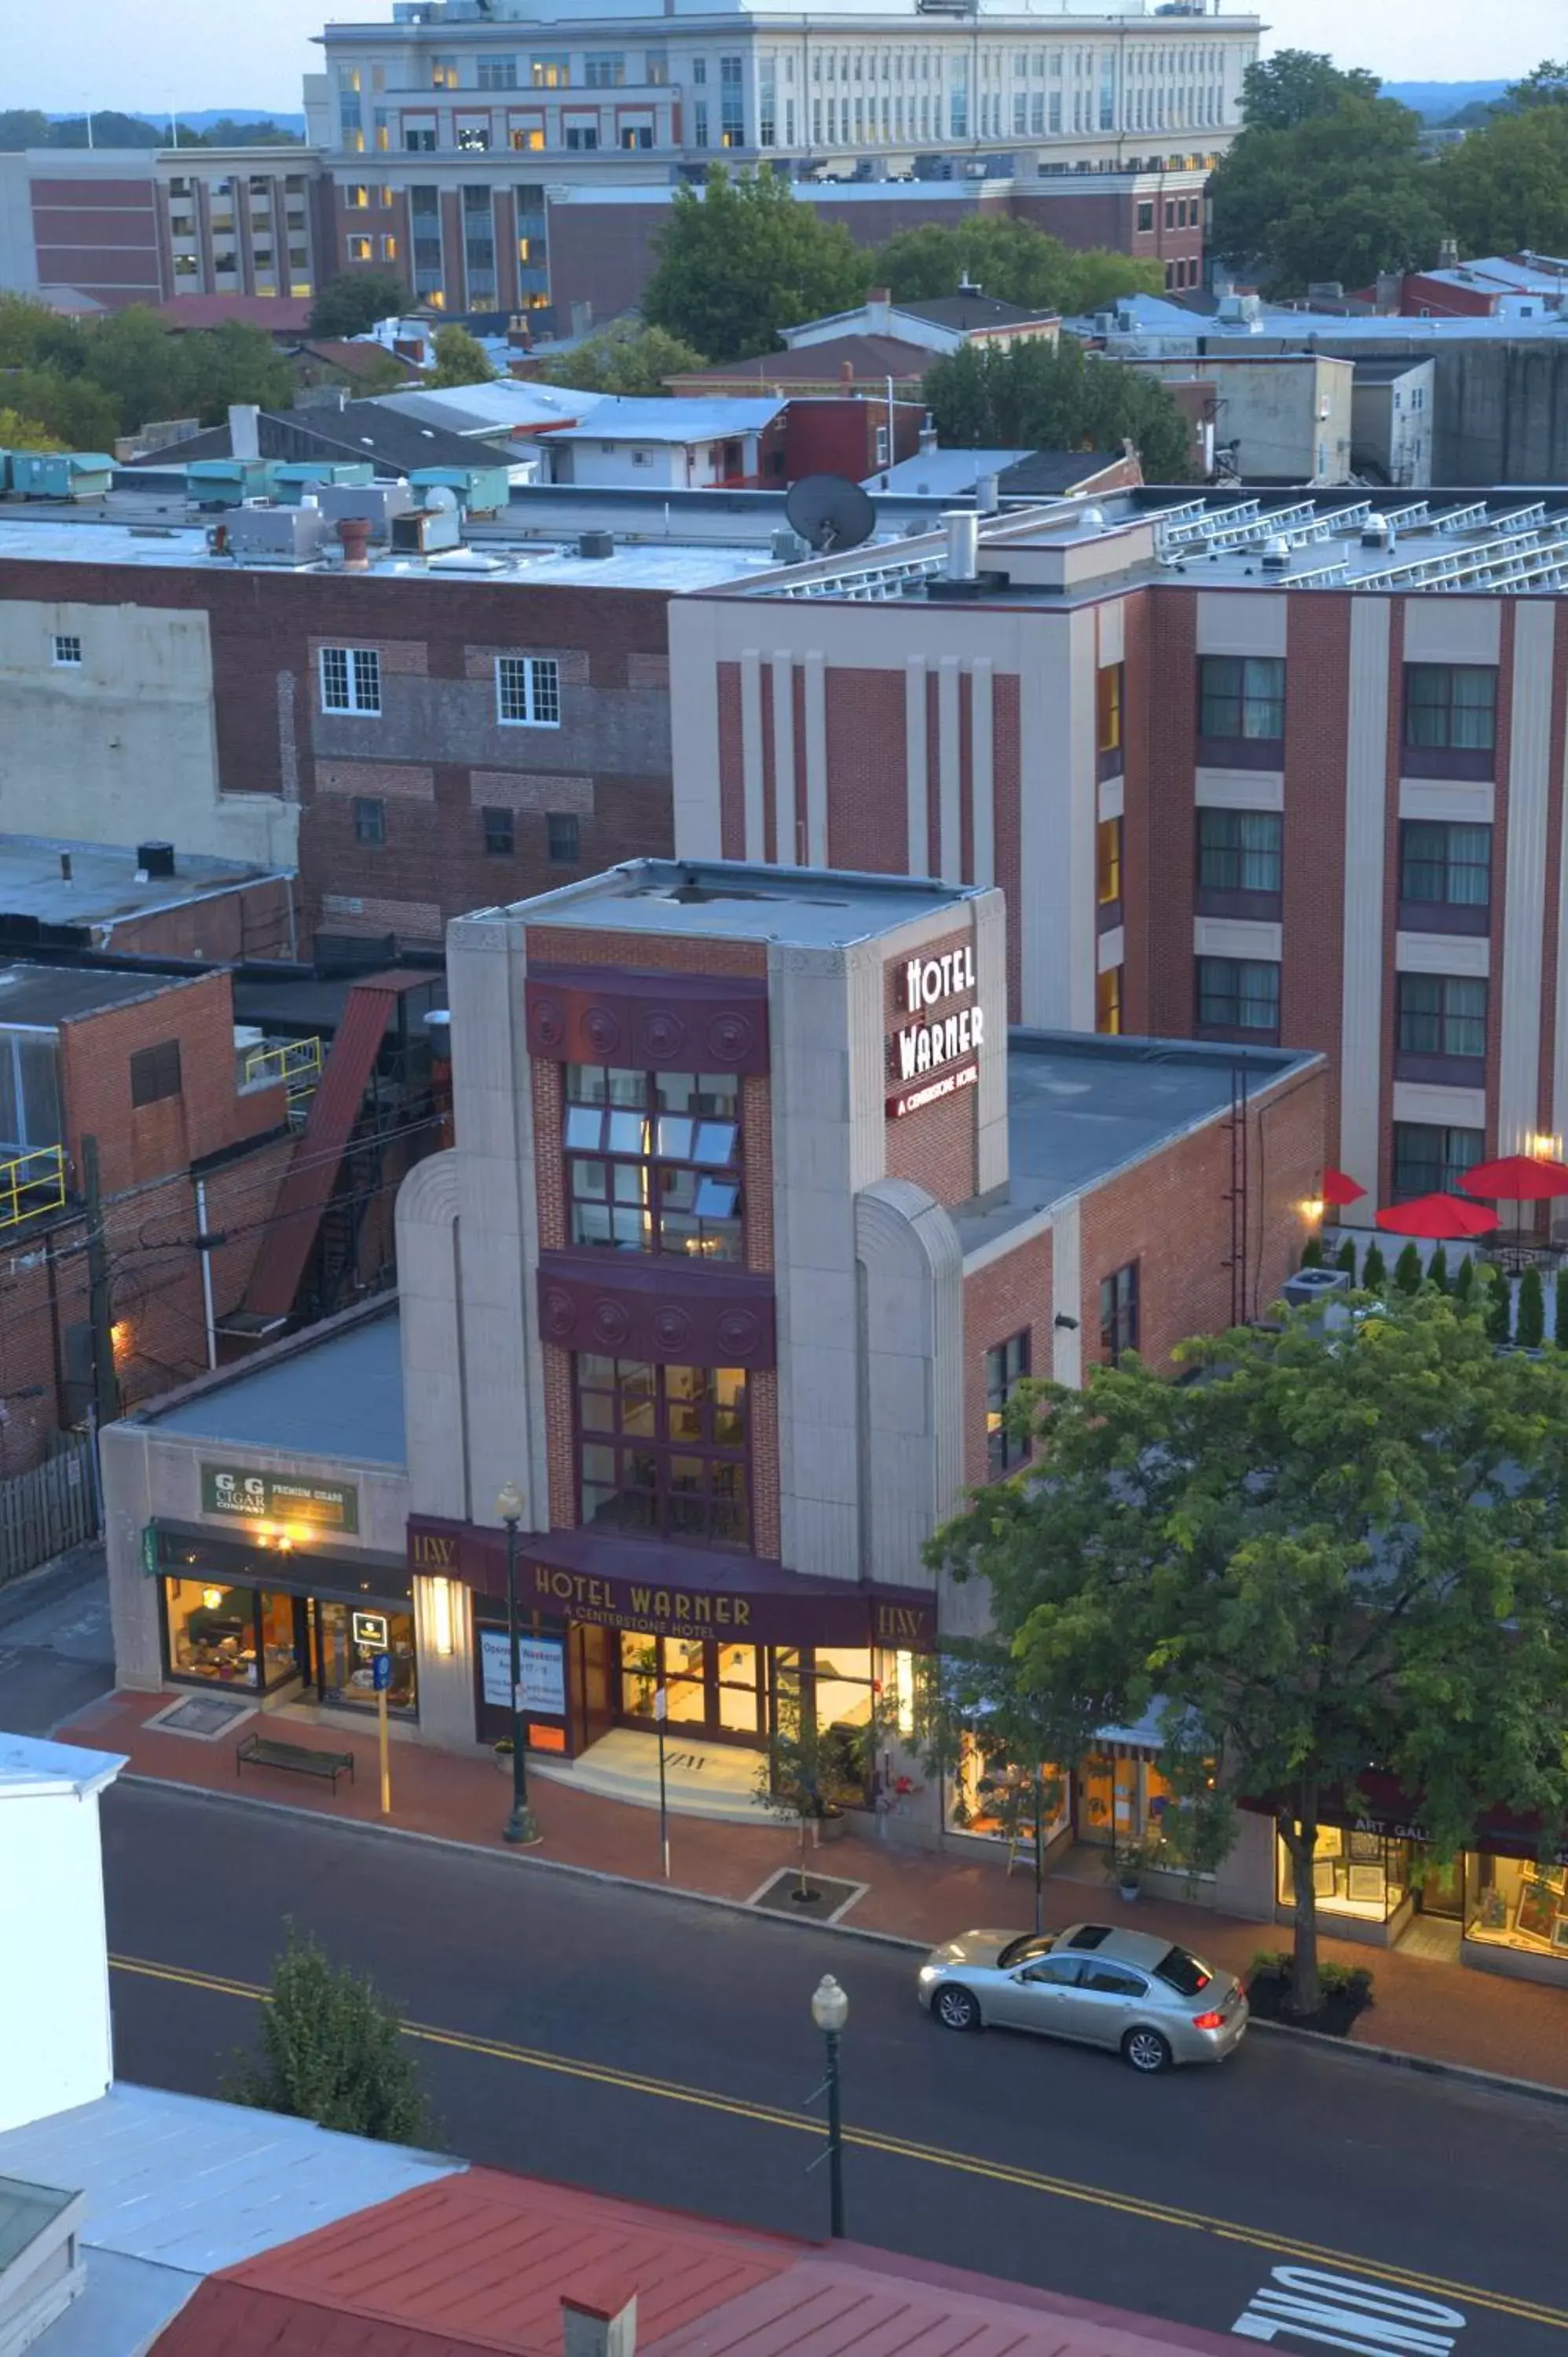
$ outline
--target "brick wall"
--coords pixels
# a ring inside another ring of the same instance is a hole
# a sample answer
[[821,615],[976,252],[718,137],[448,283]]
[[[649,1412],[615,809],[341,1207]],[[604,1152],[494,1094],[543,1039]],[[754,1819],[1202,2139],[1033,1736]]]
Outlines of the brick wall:
[[1053,1293],[1053,1241],[1048,1231],[964,1279],[964,1480],[972,1486],[985,1482],[988,1472],[984,1360],[987,1351],[1022,1330],[1030,1333],[1029,1369],[1034,1376],[1048,1378],[1052,1372],[1054,1321]]
[[[1085,1369],[1104,1358],[1100,1337],[1100,1281],[1132,1262],[1139,1265],[1140,1351],[1152,1368],[1167,1372],[1175,1345],[1191,1335],[1225,1330],[1231,1321],[1230,1235],[1231,1124],[1226,1114],[1083,1197],[1081,1215],[1081,1343]],[[1245,1315],[1263,1315],[1298,1261],[1306,1231],[1298,1205],[1315,1193],[1325,1156],[1326,1077],[1321,1067],[1284,1080],[1251,1100],[1250,1107],[1250,1207]]]
[[[825,684],[827,770],[830,781],[828,845],[830,865],[869,872],[908,873],[908,851],[905,683],[901,675],[889,671],[828,670]],[[798,738],[801,761],[804,755],[803,738]]]
[[293,956],[298,931],[295,880],[281,876],[246,883],[142,914],[133,914],[115,921],[109,944],[116,953],[209,960],[216,963]]

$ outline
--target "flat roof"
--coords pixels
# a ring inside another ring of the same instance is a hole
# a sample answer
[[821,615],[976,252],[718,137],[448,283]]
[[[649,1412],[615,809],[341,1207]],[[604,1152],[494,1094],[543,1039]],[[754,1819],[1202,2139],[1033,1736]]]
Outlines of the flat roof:
[[0,967],[0,1027],[52,1028],[64,1021],[154,996],[192,978],[175,974],[146,974],[43,965],[14,964]]
[[[844,947],[975,899],[983,888],[882,875],[769,866],[743,862],[647,859],[628,862],[591,878],[509,907],[507,913],[550,926],[781,942],[804,947]],[[476,920],[496,913],[471,911]]]
[[[236,861],[190,854],[177,845],[174,877],[148,877],[139,882],[135,848],[16,834],[0,834],[0,920],[26,916],[51,927],[83,927],[183,905],[192,899],[287,871],[248,866]],[[61,872],[62,855],[70,860],[69,881]],[[0,556],[5,554],[5,534],[0,528]]]
[[1236,1071],[1241,1067],[1254,1093],[1321,1060],[1315,1052],[1018,1029],[1008,1039],[1009,1178],[1005,1191],[975,1199],[952,1212],[964,1254],[994,1242],[1039,1212],[1109,1178],[1230,1109]]
[[160,1434],[179,1434],[240,1447],[267,1448],[288,1456],[326,1458],[400,1468],[407,1461],[399,1314],[395,1302],[376,1314],[313,1340],[308,1333],[268,1354],[265,1362],[205,1382],[172,1406],[140,1410],[134,1419]]

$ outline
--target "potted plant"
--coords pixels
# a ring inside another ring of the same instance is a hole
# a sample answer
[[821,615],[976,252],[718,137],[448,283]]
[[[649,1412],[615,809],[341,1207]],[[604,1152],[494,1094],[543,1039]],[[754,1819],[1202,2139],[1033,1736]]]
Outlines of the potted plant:
[[508,1735],[495,1740],[491,1748],[499,1770],[509,1777],[511,1773],[514,1747],[512,1738]]
[[1148,1861],[1145,1846],[1140,1841],[1113,1844],[1108,1861],[1108,1871],[1117,1886],[1118,1895],[1125,1901],[1131,1902],[1138,1900]]

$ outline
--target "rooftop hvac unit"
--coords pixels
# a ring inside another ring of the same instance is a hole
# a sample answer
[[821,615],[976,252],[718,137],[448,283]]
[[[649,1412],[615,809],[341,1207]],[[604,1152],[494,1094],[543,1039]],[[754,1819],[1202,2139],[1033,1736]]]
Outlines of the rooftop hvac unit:
[[324,554],[328,544],[328,523],[319,508],[245,504],[231,510],[227,522],[227,544],[230,554],[242,561],[300,565],[315,562]]
[[317,497],[320,512],[333,523],[345,519],[367,520],[372,526],[372,537],[384,543],[389,537],[392,518],[410,512],[416,503],[406,481],[379,481],[360,486],[323,482],[317,489]]
[[1348,1291],[1351,1280],[1348,1271],[1317,1267],[1307,1267],[1300,1270],[1286,1280],[1282,1289],[1282,1298],[1292,1308],[1308,1307]]
[[787,527],[780,527],[772,532],[770,547],[772,558],[778,563],[789,565],[804,561],[811,554],[809,544],[800,535]]
[[588,530],[579,533],[577,543],[577,556],[583,560],[605,560],[612,557],[615,553],[615,541],[612,532],[602,530]]

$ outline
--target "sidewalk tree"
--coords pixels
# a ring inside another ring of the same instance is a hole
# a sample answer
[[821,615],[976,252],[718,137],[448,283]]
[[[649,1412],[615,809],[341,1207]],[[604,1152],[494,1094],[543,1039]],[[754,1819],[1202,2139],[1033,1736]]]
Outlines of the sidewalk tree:
[[778,1723],[759,1763],[754,1802],[799,1828],[799,1894],[803,1901],[811,1896],[807,1862],[808,1843],[815,1827],[864,1799],[875,1738],[870,1731],[820,1725],[798,1693],[784,1689],[779,1698]]
[[1136,445],[1146,479],[1156,483],[1190,479],[1191,428],[1166,386],[1141,372],[1086,352],[1075,340],[1053,350],[1045,341],[1026,341],[1005,350],[969,343],[935,361],[924,378],[923,393],[943,445],[958,447],[1001,447],[1119,452],[1125,438]]
[[381,320],[403,315],[410,304],[409,286],[394,273],[379,269],[341,273],[328,281],[317,293],[307,324],[312,338],[333,339],[351,339],[366,333]]
[[401,2019],[366,1978],[331,1963],[315,1939],[299,1937],[289,1921],[285,1953],[275,1961],[260,2025],[260,2059],[242,2058],[225,2091],[230,2100],[314,2121],[327,2128],[399,2144],[416,2143],[427,2131],[427,2106],[414,2063],[403,2042]]
[[987,1582],[994,1632],[1040,1714],[1046,1758],[1073,1760],[1091,1750],[1096,1728],[1158,1715],[1166,1772],[1198,1836],[1211,1843],[1240,1803],[1269,1813],[1294,1867],[1296,1909],[1293,2009],[1305,2018],[1318,2011],[1317,1915],[1311,1865],[1325,1809],[1354,1805],[1369,1766],[1391,1774],[1418,1802],[1438,1856],[1455,1856],[1488,1803],[1540,1815],[1547,1839],[1568,1832],[1568,1554],[1560,1537],[1568,1500],[1568,1364],[1496,1353],[1479,1315],[1426,1290],[1331,1331],[1305,1312],[1184,1346],[1177,1357],[1204,1381],[1171,1383],[1132,1357],[1092,1372],[1084,1391],[1038,1384],[1033,1478],[984,1489],[929,1544],[934,1567]]
[[716,362],[764,354],[777,349],[779,328],[859,305],[872,278],[872,256],[854,243],[843,225],[825,222],[812,205],[796,199],[788,178],[767,168],[732,175],[718,163],[710,166],[702,192],[688,185],[676,187],[667,224],[654,238],[657,264],[641,296],[644,317]]

